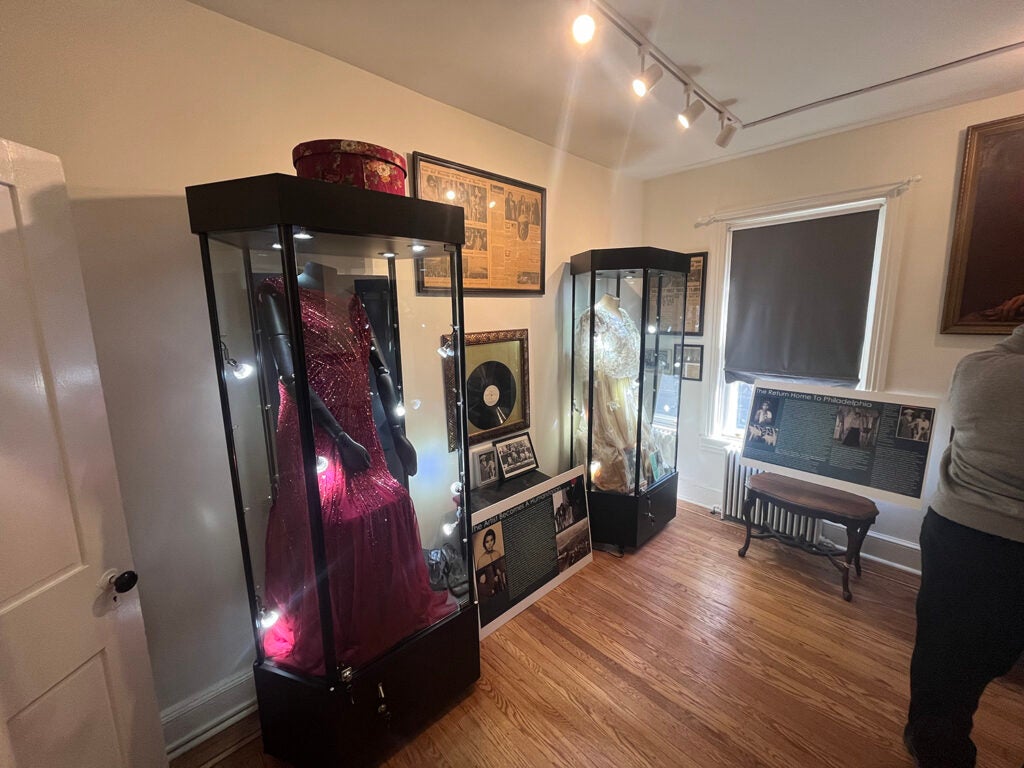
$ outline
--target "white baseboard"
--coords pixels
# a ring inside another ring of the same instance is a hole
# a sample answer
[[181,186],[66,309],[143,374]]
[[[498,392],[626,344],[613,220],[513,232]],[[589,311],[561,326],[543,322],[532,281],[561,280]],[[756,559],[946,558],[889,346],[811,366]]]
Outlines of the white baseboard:
[[163,710],[161,717],[168,756],[172,759],[196,746],[256,710],[256,700],[252,669],[248,669],[221,682],[186,700]]
[[[921,561],[920,545],[916,542],[900,539],[878,532],[870,531],[862,546],[861,554],[863,558],[885,564],[897,569],[920,575]],[[843,527],[823,520],[822,533],[826,538],[842,547],[846,547],[846,533]]]
[[722,490],[720,485],[716,487],[709,487],[688,481],[680,477],[677,492],[677,499],[711,509],[721,504],[722,498]]

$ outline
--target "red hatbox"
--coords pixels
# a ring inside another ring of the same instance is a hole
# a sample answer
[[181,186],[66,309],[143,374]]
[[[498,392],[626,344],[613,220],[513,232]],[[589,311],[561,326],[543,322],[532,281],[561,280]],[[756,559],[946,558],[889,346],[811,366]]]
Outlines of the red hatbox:
[[298,176],[406,196],[407,167],[404,156],[382,146],[354,140],[322,139],[300,143],[292,150],[293,162]]

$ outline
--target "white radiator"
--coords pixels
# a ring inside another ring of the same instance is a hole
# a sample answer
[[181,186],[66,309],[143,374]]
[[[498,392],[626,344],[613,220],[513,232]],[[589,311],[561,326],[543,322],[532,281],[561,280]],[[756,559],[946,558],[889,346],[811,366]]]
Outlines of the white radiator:
[[[821,521],[812,519],[786,511],[772,504],[766,504],[759,501],[752,512],[752,522],[756,525],[767,525],[776,531],[805,541],[810,544],[817,543],[821,536]],[[745,481],[752,475],[761,472],[756,469],[741,465],[739,451],[727,448],[722,503],[722,520],[742,523],[742,509],[745,498]]]

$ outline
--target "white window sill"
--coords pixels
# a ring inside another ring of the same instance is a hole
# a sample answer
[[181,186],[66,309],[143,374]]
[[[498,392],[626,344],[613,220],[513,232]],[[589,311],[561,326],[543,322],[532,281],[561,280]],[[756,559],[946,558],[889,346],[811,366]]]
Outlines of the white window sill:
[[741,438],[729,438],[721,436],[715,436],[701,435],[699,439],[699,446],[702,451],[713,453],[725,454],[729,448],[738,450],[742,444]]

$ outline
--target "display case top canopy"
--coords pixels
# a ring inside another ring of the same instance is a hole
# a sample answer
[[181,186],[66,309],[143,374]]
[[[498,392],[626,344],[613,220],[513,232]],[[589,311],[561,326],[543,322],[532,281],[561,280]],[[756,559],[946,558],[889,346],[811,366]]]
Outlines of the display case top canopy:
[[660,269],[683,273],[689,273],[690,256],[699,254],[687,254],[654,247],[643,246],[639,247],[596,249],[573,255],[570,264],[571,274],[575,275],[597,270],[625,270]]
[[258,176],[186,187],[186,192],[191,228],[194,233],[204,233],[258,229],[280,224],[299,226],[325,232],[461,244],[465,242],[464,213],[460,207],[282,174]]

